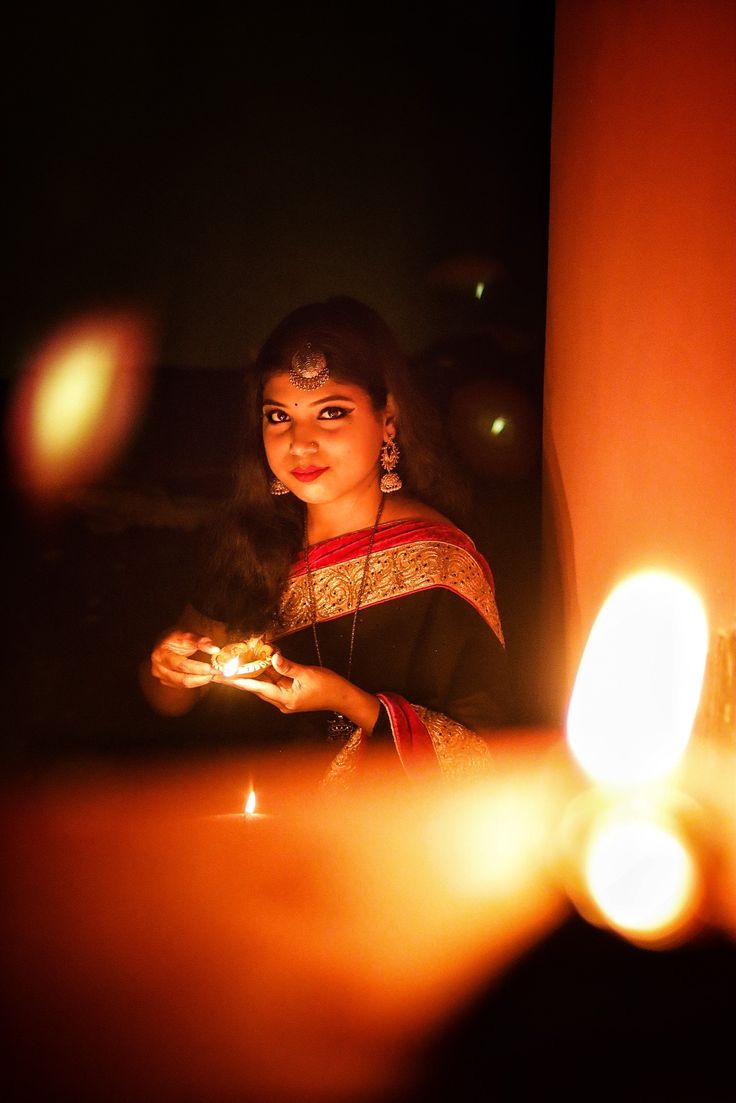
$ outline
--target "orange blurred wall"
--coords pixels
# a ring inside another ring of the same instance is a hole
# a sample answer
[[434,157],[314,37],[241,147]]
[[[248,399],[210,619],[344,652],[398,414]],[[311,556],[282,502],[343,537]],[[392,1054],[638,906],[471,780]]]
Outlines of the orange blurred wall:
[[599,608],[614,585],[642,565],[669,568],[693,584],[706,603],[711,631],[732,631],[736,620],[736,21],[736,3],[725,0],[557,0],[551,158],[549,267],[544,430],[545,474],[544,575],[547,694],[552,694],[558,711],[566,704],[585,641]]

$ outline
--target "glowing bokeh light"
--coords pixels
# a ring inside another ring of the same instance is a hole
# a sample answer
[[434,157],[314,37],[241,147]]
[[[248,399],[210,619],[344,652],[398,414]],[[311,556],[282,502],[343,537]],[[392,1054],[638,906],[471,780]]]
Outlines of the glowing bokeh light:
[[682,581],[661,571],[645,571],[628,577],[612,591],[596,618],[584,651],[569,704],[566,726],[567,743],[581,767],[596,781],[616,785],[636,784],[662,777],[677,764],[687,745],[700,696],[708,645],[708,625],[703,605],[696,593]]
[[447,423],[452,442],[465,462],[483,478],[498,477],[520,478],[531,470],[537,456],[539,441],[539,419],[529,396],[518,386],[501,379],[484,379],[462,384],[453,392],[449,405]]
[[102,416],[114,381],[115,367],[111,348],[101,343],[89,341],[74,348],[51,365],[39,381],[37,396],[33,409],[32,432],[40,458],[49,462],[64,459],[80,439],[85,439],[92,428]]
[[694,895],[696,876],[693,856],[680,838],[663,826],[651,820],[621,817],[613,819],[594,830],[588,846],[584,864],[586,881],[592,897],[610,924],[624,934],[654,935],[673,928],[687,915]]
[[475,296],[477,300],[481,299],[484,293],[485,289],[485,282],[477,282],[475,290]]
[[6,427],[15,481],[31,498],[48,499],[99,477],[116,457],[132,429],[147,392],[150,367],[148,325],[142,318],[129,314],[85,317],[60,328],[41,348],[25,368],[12,397]]

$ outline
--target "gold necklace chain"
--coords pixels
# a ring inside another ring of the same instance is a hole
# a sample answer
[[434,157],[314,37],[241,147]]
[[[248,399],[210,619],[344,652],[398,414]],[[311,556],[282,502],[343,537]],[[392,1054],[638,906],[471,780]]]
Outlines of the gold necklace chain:
[[[381,518],[385,502],[385,496],[382,492],[376,517],[372,528],[355,609],[353,616],[347,667],[346,679],[350,681],[358,614],[362,604],[368,577],[369,566],[376,534]],[[323,664],[316,626],[317,610],[313,576],[309,560],[309,549],[307,533],[307,519],[305,514],[304,541],[304,558],[313,635],[319,666],[323,668]],[[349,736],[356,730],[356,725],[345,716],[336,712],[328,723],[328,738],[332,740]]]

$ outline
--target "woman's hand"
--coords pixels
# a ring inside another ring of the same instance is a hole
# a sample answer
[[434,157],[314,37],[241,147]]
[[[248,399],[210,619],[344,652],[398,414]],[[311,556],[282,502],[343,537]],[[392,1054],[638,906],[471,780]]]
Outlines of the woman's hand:
[[275,706],[283,713],[311,711],[336,711],[347,717],[368,733],[372,730],[378,716],[380,706],[377,698],[362,690],[331,670],[292,662],[277,652],[272,659],[272,668],[259,678],[224,678],[216,675],[214,680],[253,694]]
[[161,639],[151,654],[150,666],[153,677],[166,686],[181,689],[194,689],[208,685],[213,679],[214,672],[209,663],[191,659],[194,653],[201,652],[212,655],[217,653],[219,649],[209,637],[178,629],[174,629]]

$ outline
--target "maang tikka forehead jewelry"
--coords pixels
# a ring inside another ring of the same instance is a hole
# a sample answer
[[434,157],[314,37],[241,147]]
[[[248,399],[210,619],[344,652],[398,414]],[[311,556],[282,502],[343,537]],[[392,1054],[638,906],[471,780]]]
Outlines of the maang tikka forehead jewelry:
[[313,348],[312,343],[307,340],[292,356],[289,378],[290,383],[299,389],[308,390],[314,390],[324,385],[329,378],[329,369],[325,354],[321,350]]

